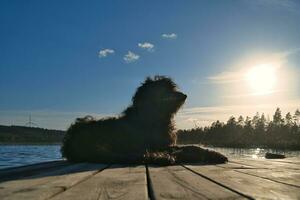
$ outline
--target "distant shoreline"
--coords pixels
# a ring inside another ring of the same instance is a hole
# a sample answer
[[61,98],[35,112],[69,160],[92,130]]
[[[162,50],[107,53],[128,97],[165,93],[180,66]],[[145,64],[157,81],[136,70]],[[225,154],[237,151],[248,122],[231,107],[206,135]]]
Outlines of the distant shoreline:
[[214,145],[207,144],[195,143],[184,143],[180,142],[176,144],[179,145],[198,145],[204,148],[225,148],[242,149],[253,149],[257,148],[264,149],[269,149],[287,151],[300,151],[300,149],[299,147],[287,146],[284,147],[280,146],[279,147],[269,146],[251,145],[250,146],[248,145]]
[[65,131],[58,130],[54,130],[39,128],[34,127],[18,126],[8,126],[0,125],[0,145],[59,145],[62,143],[65,133]]

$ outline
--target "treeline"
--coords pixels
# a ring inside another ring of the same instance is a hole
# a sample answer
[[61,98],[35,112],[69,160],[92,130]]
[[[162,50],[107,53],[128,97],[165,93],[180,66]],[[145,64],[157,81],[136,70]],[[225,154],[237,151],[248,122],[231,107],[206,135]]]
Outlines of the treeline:
[[63,139],[65,132],[66,131],[56,130],[52,130],[40,128],[31,127],[19,126],[8,126],[0,125],[0,144],[54,144],[61,143]]
[[300,150],[300,112],[298,108],[292,115],[289,111],[283,118],[280,108],[277,108],[273,116],[272,120],[269,119],[263,114],[256,113],[256,115],[252,117],[248,117],[239,116],[238,118],[230,117],[226,123],[218,121],[212,123],[212,125],[204,128],[200,127],[188,130],[179,130],[177,133],[177,144],[198,144],[222,147],[257,147],[281,149],[287,149]]

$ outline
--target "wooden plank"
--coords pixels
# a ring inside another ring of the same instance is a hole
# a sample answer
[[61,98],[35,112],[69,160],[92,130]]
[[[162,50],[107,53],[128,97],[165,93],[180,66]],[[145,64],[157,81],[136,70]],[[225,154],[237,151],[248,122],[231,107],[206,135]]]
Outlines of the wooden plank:
[[149,175],[151,183],[153,189],[153,193],[154,199],[242,199],[245,198],[231,191],[197,175],[186,169],[181,166],[171,166],[169,167],[149,167]]
[[106,166],[107,165],[95,164],[91,164],[83,163],[81,164],[76,164],[57,170],[51,171],[23,179],[19,180],[4,182],[0,184],[0,199],[4,200],[17,199],[31,200],[32,199],[46,199],[67,189],[73,186],[90,177]]
[[259,168],[267,168],[272,169],[276,168],[296,170],[300,170],[300,165],[296,163],[279,162],[275,160],[259,159],[230,159],[231,162],[239,164],[247,165]]
[[89,199],[87,200],[110,199],[128,199],[132,200],[136,199],[140,200],[144,199],[148,199],[147,187],[146,174],[145,166],[135,166],[129,167],[117,166],[113,166],[106,169],[86,181],[79,184],[54,197],[53,200],[82,200]]
[[280,162],[294,164],[300,165],[300,158],[298,157],[288,157],[290,158],[280,159],[273,159],[270,161]]
[[[61,175],[66,172],[72,173],[75,169],[76,170],[80,169],[83,165],[84,164],[75,164],[73,165],[64,167],[64,168],[54,170],[50,170],[47,172],[41,173],[38,175],[31,176],[18,180],[13,180],[1,183],[0,184],[0,199],[13,193],[19,191],[26,190],[33,187],[44,184],[53,180],[56,178],[55,175]],[[27,171],[23,172],[26,173],[26,172]]]
[[260,169],[262,168],[258,168],[253,166],[242,164],[229,162],[224,164],[218,164],[214,166],[216,166],[224,168],[233,169]]
[[235,171],[236,171],[247,174],[260,177],[278,182],[283,183],[294,186],[299,187],[300,190],[300,171],[298,170],[285,170],[275,169],[271,170],[261,169],[235,169]]
[[233,163],[242,165],[246,165],[251,166],[255,168],[268,169],[270,169],[278,167],[277,165],[270,163],[266,162],[264,163],[258,160],[254,160],[240,159],[229,159],[230,163]]
[[203,176],[213,180],[225,186],[233,189],[241,193],[255,198],[262,199],[300,199],[300,191],[298,187],[289,186],[284,184],[279,183],[269,180],[253,176],[237,172],[232,169],[228,169],[215,166],[196,166],[188,165],[186,167],[199,174]]

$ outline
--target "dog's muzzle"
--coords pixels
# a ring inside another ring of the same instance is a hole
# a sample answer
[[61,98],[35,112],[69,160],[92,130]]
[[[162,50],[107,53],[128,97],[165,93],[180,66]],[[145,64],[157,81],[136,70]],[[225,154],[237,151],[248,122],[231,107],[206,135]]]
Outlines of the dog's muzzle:
[[182,101],[186,100],[187,97],[188,96],[182,93],[178,92],[176,95],[178,99],[182,100]]
[[185,101],[185,100],[187,97],[188,96],[180,92],[176,92],[175,94],[169,97],[161,99],[163,100],[161,101],[179,101],[177,100],[181,101]]

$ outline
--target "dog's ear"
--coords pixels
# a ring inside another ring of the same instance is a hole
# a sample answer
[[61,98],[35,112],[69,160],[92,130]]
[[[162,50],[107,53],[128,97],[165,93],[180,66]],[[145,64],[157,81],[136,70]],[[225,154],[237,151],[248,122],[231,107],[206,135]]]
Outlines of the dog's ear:
[[150,88],[153,82],[153,80],[149,77],[147,77],[145,81],[141,84],[142,85],[138,87],[135,93],[132,98],[132,101],[133,105],[137,105],[138,104],[144,100],[146,95],[148,91],[148,88]]

